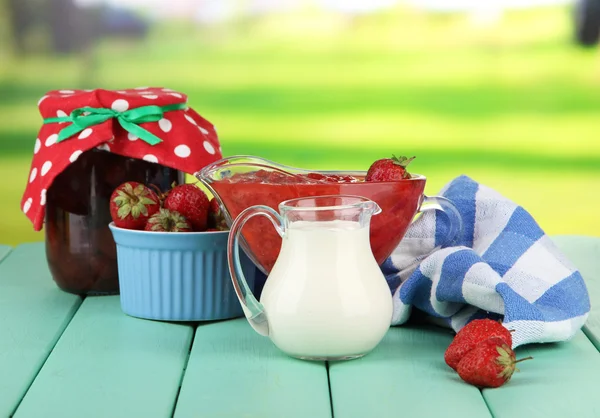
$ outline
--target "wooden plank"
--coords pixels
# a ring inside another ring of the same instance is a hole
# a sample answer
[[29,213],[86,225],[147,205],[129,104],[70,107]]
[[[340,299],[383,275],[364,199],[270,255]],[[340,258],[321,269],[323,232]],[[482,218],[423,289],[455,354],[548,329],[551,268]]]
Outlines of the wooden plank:
[[18,245],[0,264],[0,417],[10,416],[16,408],[65,328],[81,303],[81,298],[61,291],[52,279],[45,260],[44,243]]
[[452,418],[491,417],[479,390],[462,382],[456,373],[445,364],[443,356],[446,348],[452,340],[452,333],[448,330],[426,326],[415,327],[410,325],[400,327],[394,327],[389,330],[384,339],[375,350],[363,358],[346,362],[338,362],[330,364],[329,368],[333,413],[336,418],[391,417],[439,417]]
[[0,245],[0,261],[1,263],[12,250],[12,247],[4,245]]
[[15,418],[59,417],[64,418],[127,417],[162,418],[171,417],[192,339],[193,326],[137,319],[122,313],[118,296],[100,296],[87,298],[61,337],[18,409]]
[[194,342],[175,413],[175,418],[202,417],[227,417],[288,418],[303,417],[318,418],[331,416],[326,365],[321,362],[309,362],[293,359],[280,352],[268,339],[255,333],[245,319],[227,321],[203,325],[197,328]]
[[483,390],[484,397],[495,418],[527,417],[532,418],[562,418],[566,417],[589,418],[600,417],[600,402],[598,398],[598,376],[600,376],[600,354],[583,333],[579,332],[572,341],[564,343],[528,345],[517,349],[517,357],[522,358],[530,355],[535,358],[519,365],[520,372],[515,374],[509,383],[499,388]]
[[590,295],[591,307],[591,311],[585,326],[583,331],[594,344],[596,348],[600,351],[600,309],[597,308],[600,303],[600,238],[596,237],[576,236],[568,236],[564,235],[552,237],[557,245],[563,252],[575,265],[579,269],[588,289]]

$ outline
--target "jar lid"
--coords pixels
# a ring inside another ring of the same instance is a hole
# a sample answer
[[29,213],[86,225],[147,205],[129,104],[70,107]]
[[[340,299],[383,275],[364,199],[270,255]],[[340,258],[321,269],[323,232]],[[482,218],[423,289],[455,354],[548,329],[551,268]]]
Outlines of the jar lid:
[[38,103],[43,122],[34,146],[33,157],[27,185],[21,201],[22,209],[38,231],[42,228],[45,212],[46,192],[58,174],[71,164],[85,151],[95,148],[128,157],[141,159],[192,174],[209,164],[222,158],[220,145],[214,126],[187,105],[187,95],[170,89],[157,87],[139,87],[134,89],[118,90],[53,90],[45,94]]

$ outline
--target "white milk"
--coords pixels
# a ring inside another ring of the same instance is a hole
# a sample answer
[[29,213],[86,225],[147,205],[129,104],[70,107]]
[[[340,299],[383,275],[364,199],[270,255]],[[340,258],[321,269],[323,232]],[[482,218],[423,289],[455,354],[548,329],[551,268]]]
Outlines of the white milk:
[[291,223],[284,238],[280,254],[269,276],[261,296],[269,324],[269,336],[280,349],[293,356],[308,358],[331,358],[360,356],[370,351],[380,342],[390,325],[392,314],[392,302],[391,293],[383,275],[370,249],[368,226],[361,228],[358,222],[337,220],[325,222],[311,222],[299,221]]

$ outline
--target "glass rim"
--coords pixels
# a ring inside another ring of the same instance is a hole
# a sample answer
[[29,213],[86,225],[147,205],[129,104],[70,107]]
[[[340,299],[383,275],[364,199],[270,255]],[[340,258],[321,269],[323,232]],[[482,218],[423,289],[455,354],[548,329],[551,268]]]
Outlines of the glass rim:
[[[239,154],[222,158],[209,164],[193,174],[197,179],[208,178],[213,174],[222,169],[230,169],[233,167],[257,167],[280,172],[293,177],[302,174],[312,173],[346,175],[366,177],[367,170],[334,170],[310,169],[295,167],[275,162],[266,158],[250,155]],[[419,181],[428,180],[425,175],[411,172],[411,177],[400,181]],[[395,183],[399,181],[382,181],[373,183]],[[359,184],[357,183],[343,183],[346,184]],[[210,181],[219,181],[211,179]]]

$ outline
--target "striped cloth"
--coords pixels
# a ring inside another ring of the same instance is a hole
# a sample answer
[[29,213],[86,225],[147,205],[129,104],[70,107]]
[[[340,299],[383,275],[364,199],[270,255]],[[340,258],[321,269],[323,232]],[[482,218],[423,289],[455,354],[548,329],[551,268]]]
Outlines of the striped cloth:
[[513,329],[513,347],[528,343],[562,341],[570,339],[584,325],[590,310],[589,294],[581,275],[569,260],[564,256],[527,211],[495,191],[465,176],[461,176],[448,183],[439,194],[452,201],[460,212],[464,223],[463,234],[452,246],[444,248],[439,245],[447,228],[447,218],[443,213],[436,211],[426,212],[412,224],[402,242],[381,267],[393,294],[394,307],[392,325],[400,325],[407,321],[413,307],[425,312],[433,322],[447,326],[457,331],[473,319],[487,317],[502,320],[506,328]]

